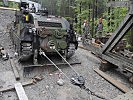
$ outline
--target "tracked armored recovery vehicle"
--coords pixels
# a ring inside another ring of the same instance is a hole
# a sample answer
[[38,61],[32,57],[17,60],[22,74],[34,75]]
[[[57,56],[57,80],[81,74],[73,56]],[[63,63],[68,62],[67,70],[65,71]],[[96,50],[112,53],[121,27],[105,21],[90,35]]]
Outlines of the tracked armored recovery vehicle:
[[27,9],[28,5],[28,4],[24,2],[21,2],[21,4],[20,11],[17,11],[16,14],[16,19],[14,23],[14,27],[11,29],[10,33],[14,46],[15,44],[15,49],[19,55],[20,59],[18,60],[22,61],[26,61],[29,59],[33,58],[33,61],[35,65],[36,63],[40,53],[43,52],[44,52],[48,55],[52,55],[57,53],[56,52],[54,49],[55,49],[59,52],[66,58],[70,58],[74,53],[78,46],[78,43],[76,39],[76,36],[72,27],[66,19],[62,17],[57,17],[48,15],[48,11],[46,10],[41,10],[37,13],[33,13],[31,12]]

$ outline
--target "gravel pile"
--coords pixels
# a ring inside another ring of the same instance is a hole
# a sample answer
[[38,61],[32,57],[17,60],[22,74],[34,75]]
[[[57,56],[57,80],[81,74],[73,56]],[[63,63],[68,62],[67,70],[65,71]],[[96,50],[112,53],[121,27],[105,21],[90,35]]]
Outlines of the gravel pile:
[[15,16],[14,17],[15,12],[14,11],[4,10],[0,10],[0,31],[5,31],[6,28],[8,24],[9,24],[14,20]]
[[[7,25],[8,25],[14,20],[15,16],[14,17],[15,12],[14,11],[4,10],[0,10],[0,45],[4,47],[6,51],[10,54],[13,54],[14,50],[12,48],[12,44],[10,40],[9,33],[5,32],[7,31]],[[9,60],[5,61],[3,61],[0,57],[0,74],[2,77],[0,79],[0,86],[5,86],[12,85],[15,81],[14,75],[12,71],[12,68],[11,68]],[[6,92],[0,95],[0,100],[17,100],[17,98],[16,93],[12,92]]]
[[[0,10],[0,45],[4,47],[6,51],[6,52],[10,53],[9,52],[11,53],[13,51],[12,46],[12,44],[10,40],[9,33],[5,32],[7,31],[7,26],[13,21],[15,17],[14,16],[15,12],[14,11],[4,10]],[[1,65],[0,71],[8,71],[12,69],[9,67],[9,61],[7,61],[3,62],[1,58],[0,60],[0,67]]]

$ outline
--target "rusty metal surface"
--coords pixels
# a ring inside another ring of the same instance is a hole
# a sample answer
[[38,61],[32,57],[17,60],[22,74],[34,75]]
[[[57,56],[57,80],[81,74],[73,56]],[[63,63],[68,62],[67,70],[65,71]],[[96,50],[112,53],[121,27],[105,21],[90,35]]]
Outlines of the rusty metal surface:
[[52,34],[52,31],[45,28],[36,29],[38,30],[38,35],[43,38],[47,37],[47,36]]

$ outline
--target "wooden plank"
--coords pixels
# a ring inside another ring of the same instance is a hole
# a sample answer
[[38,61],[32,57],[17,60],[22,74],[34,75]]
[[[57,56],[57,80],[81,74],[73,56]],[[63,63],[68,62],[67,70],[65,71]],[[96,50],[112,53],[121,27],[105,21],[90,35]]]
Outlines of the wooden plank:
[[[83,50],[85,47],[86,50],[96,52],[94,53],[101,54],[101,47],[98,47],[100,46],[96,43],[93,43],[89,44],[84,44],[83,46]],[[81,46],[80,48],[82,48]]]
[[[118,53],[115,53],[110,52],[106,53],[106,54],[111,57],[117,59],[115,58],[119,59],[120,63],[131,63],[129,64],[133,65],[133,59],[130,59]],[[121,61],[120,62],[120,60],[121,60]]]
[[130,89],[123,84],[119,82],[116,80],[115,80],[111,77],[100,70],[99,69],[95,69],[93,70],[106,80],[118,88],[123,92],[126,93],[130,91]]
[[101,44],[96,43],[92,43],[93,46],[97,48],[100,48],[101,46]]
[[128,68],[129,67],[123,69],[133,74],[133,68],[130,67]]
[[[10,86],[1,88],[0,91],[1,92],[6,92],[14,89],[15,88],[14,85],[12,85]],[[31,81],[23,82],[22,85],[25,86],[32,85],[33,84],[33,80],[29,80]]]
[[130,1],[109,1],[111,2],[107,3],[107,7],[130,7],[129,2]]
[[4,7],[0,7],[0,9],[7,10],[18,11],[19,11],[19,9],[11,8]]
[[117,66],[121,67],[122,66],[121,59],[115,58],[117,57],[113,58],[111,56],[105,55],[104,54],[100,57],[103,59]]
[[17,81],[18,80],[20,79],[20,76],[17,69],[15,64],[14,63],[13,59],[9,59],[10,61],[11,66],[14,73],[14,75]]
[[15,89],[17,93],[19,100],[28,100],[28,98],[21,83],[16,83],[15,85]]
[[78,47],[85,50],[89,51],[91,51],[86,48],[86,47],[79,45]]
[[[98,50],[96,50],[100,48],[97,48],[91,44],[83,46],[78,46],[79,48],[89,51],[94,55],[98,57],[97,54]],[[87,49],[87,47],[88,47],[88,48]],[[95,49],[95,50],[94,51],[94,49]]]
[[18,0],[7,0],[10,1],[20,3],[22,1]]
[[[119,57],[113,55],[111,56],[111,55],[108,55],[109,54],[105,55],[105,54],[102,54],[101,58],[117,66],[123,70],[123,69],[125,70],[125,68],[128,68],[129,69],[129,68],[132,68],[133,64],[132,64],[129,62],[130,60],[129,59],[124,59],[124,56],[120,58]],[[123,60],[124,59],[124,60]],[[128,60],[128,61],[127,61]]]

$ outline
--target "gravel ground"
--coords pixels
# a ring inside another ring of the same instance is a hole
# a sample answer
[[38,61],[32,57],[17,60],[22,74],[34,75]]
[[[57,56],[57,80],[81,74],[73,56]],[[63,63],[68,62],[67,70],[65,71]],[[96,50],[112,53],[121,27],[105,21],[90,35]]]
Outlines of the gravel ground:
[[[35,76],[40,76],[40,74],[43,78],[43,80],[34,85],[28,86],[24,88],[29,100],[89,100],[90,96],[87,92],[83,90],[78,87],[71,84],[67,78],[62,75],[61,76],[65,83],[62,87],[57,85],[57,81],[59,78],[58,74],[59,72],[56,68],[51,66],[49,67],[42,67],[34,68],[30,75],[27,77],[23,77],[23,69],[20,63],[18,69],[21,76],[21,82],[26,81],[34,77]],[[83,76],[84,76],[86,83],[86,87],[87,87],[94,92],[100,94],[105,97],[109,100],[123,93],[102,78],[92,70],[100,66],[100,60],[89,52],[85,50],[79,48],[71,59],[72,60],[76,60],[78,59],[81,63],[81,65],[73,65],[73,68]],[[4,75],[0,79],[0,86],[7,86],[16,83],[12,70],[10,66],[9,61],[2,61],[0,58],[0,75]],[[0,10],[0,36],[4,34],[5,32],[6,27],[13,19],[14,11]],[[14,51],[12,47],[12,45],[10,41],[9,34],[5,34],[3,37],[0,37],[0,44],[4,46],[4,48],[11,54],[9,55],[13,55]],[[15,91],[9,91],[11,92],[6,92],[2,95],[0,96],[0,100],[18,100],[18,98]],[[60,66],[60,67],[64,73],[65,73],[70,77],[75,74],[71,69],[70,67],[66,66]],[[114,77],[118,80],[122,81],[125,84],[129,86],[128,82],[127,81],[123,81],[123,76],[121,79],[121,75],[117,75],[116,73],[112,71],[113,72],[106,72],[109,74]],[[91,100],[102,100],[94,96],[91,96],[93,99]],[[115,77],[114,75],[113,73],[115,73]]]

